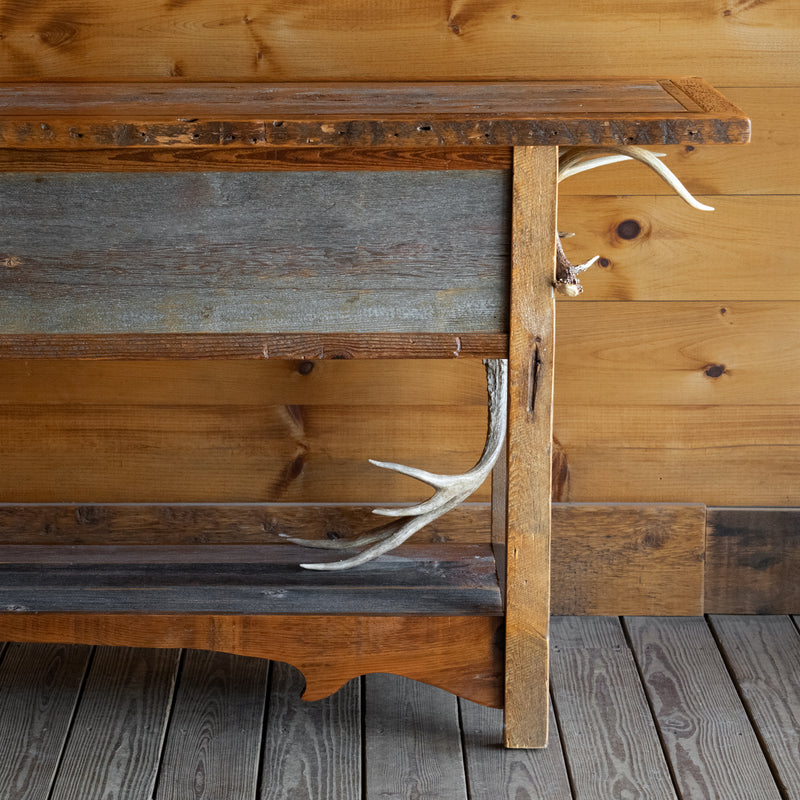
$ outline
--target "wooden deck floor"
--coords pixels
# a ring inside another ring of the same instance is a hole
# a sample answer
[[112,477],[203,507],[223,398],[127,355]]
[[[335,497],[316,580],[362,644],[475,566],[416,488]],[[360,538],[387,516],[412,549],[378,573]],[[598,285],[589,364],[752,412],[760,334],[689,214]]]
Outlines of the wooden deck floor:
[[565,617],[553,618],[551,744],[546,751],[504,751],[500,746],[501,714],[396,676],[376,675],[353,681],[332,698],[311,704],[297,700],[303,679],[288,665],[210,653],[16,644],[0,646],[0,799],[5,800],[267,800],[401,800],[524,800],[699,799],[792,800],[800,795],[800,619],[783,616],[661,618]]

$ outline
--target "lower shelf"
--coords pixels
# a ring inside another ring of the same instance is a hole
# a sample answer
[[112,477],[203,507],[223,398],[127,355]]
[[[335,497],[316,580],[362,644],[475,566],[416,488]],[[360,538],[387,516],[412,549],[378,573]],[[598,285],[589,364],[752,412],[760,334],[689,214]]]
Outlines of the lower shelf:
[[131,545],[0,545],[0,611],[41,613],[258,614],[461,615],[503,616],[503,604],[490,545],[432,545],[406,546],[355,569],[330,572],[307,571],[297,566],[301,562],[335,560],[340,557],[334,552],[284,544],[276,545],[195,545],[173,546]]

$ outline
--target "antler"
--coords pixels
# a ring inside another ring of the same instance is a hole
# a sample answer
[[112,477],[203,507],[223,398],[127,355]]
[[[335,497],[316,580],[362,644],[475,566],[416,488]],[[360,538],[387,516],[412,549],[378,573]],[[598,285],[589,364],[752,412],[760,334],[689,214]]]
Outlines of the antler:
[[[664,153],[655,153],[636,146],[624,147],[609,146],[605,147],[571,148],[563,149],[559,155],[558,178],[559,182],[578,173],[601,166],[626,160],[637,160],[651,168],[687,203],[698,210],[714,211],[713,207],[701,203],[692,196],[672,171],[658,159],[665,157]],[[569,296],[575,296],[584,291],[577,276],[598,261],[599,255],[579,265],[572,264],[564,253],[559,237],[556,246],[556,287],[558,291]]]
[[457,506],[469,497],[487,478],[501,453],[506,431],[507,361],[503,359],[487,359],[483,362],[486,369],[489,406],[487,438],[481,457],[473,468],[461,475],[442,475],[395,463],[369,460],[376,466],[415,478],[433,487],[435,491],[431,498],[414,506],[395,508],[375,508],[372,513],[388,517],[403,517],[403,520],[351,541],[309,540],[284,537],[290,541],[306,546],[340,550],[372,545],[355,556],[335,562],[301,564],[305,569],[322,570],[342,570],[362,564],[398,546],[423,527]]

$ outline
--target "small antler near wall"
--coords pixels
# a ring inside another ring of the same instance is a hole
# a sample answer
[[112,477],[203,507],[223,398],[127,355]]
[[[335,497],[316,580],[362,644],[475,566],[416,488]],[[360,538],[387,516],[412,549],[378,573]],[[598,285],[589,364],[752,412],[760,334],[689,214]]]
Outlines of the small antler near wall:
[[[665,154],[652,152],[636,146],[623,147],[608,146],[606,147],[577,147],[561,148],[559,155],[559,163],[558,178],[560,182],[583,171],[626,160],[635,160],[645,164],[658,174],[678,195],[694,208],[706,211],[714,211],[713,207],[701,203],[691,195],[673,172],[660,160]],[[583,289],[578,276],[596,263],[600,256],[596,256],[581,264],[572,264],[564,252],[560,239],[570,235],[560,233],[556,246],[556,289],[562,294],[573,297],[581,293]]]
[[433,487],[435,491],[431,498],[414,506],[395,508],[375,508],[372,513],[387,517],[399,517],[397,522],[378,529],[374,532],[350,541],[334,540],[307,540],[284,536],[288,541],[305,546],[341,550],[363,547],[368,548],[354,556],[334,562],[301,564],[305,569],[322,570],[339,570],[354,567],[367,562],[400,545],[416,532],[463,502],[478,489],[491,472],[502,450],[506,434],[507,420],[506,400],[507,396],[508,368],[506,359],[485,359],[484,363],[486,370],[489,413],[487,438],[481,457],[473,468],[461,475],[441,475],[396,463],[369,460],[376,466],[415,478]]

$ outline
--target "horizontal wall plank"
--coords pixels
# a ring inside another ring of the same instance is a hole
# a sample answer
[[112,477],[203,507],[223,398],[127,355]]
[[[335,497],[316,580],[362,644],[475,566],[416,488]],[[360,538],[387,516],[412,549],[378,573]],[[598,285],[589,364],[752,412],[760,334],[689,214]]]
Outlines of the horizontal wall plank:
[[[568,257],[577,264],[599,254],[602,261],[580,277],[586,291],[579,298],[585,301],[609,300],[708,301],[800,301],[800,260],[797,256],[795,223],[800,213],[800,196],[766,196],[702,197],[717,210],[711,213],[694,210],[676,196],[562,197],[559,214],[559,229],[576,234],[563,242]],[[768,258],[769,270],[760,267]]]
[[[480,455],[486,432],[486,408],[474,406],[457,415],[449,406],[414,407],[402,415],[393,406],[212,406],[185,408],[176,405],[88,406],[65,404],[56,407],[0,405],[4,447],[0,457],[0,498],[12,502],[42,501],[91,502],[272,501],[355,502],[418,501],[428,496],[428,488],[408,477],[369,464],[369,458],[399,462],[438,472],[462,472],[472,467]],[[477,500],[488,500],[488,485],[473,496]]]
[[703,501],[709,505],[726,505],[732,498],[749,505],[797,506],[800,481],[800,432],[797,425],[799,406],[653,406],[585,407],[557,406],[554,425],[556,441],[554,496],[557,500],[594,502],[608,499],[610,493],[618,502],[640,502],[644,497],[658,503],[689,503]]
[[562,303],[559,307],[555,413],[563,405],[711,405],[730,406],[795,404],[800,394],[800,370],[794,368],[800,352],[800,302],[722,302],[717,303],[639,302]]
[[[706,612],[720,614],[791,614],[800,612],[800,584],[797,579],[800,568],[800,508],[752,508],[730,507],[709,509],[706,569]],[[798,499],[796,493],[793,499],[787,500],[786,505],[797,505]]]
[[[798,27],[797,15],[785,4],[700,5],[684,0],[668,6],[649,0],[621,19],[617,3],[576,1],[565,14],[563,4],[530,2],[448,6],[432,0],[406,0],[398,6],[369,8],[344,0],[297,5],[250,6],[216,0],[166,5],[155,0],[124,6],[109,6],[100,0],[91,0],[78,11],[66,0],[48,0],[33,7],[14,2],[3,12],[4,47],[0,56],[0,75],[6,80],[35,77],[118,80],[139,78],[328,80],[345,79],[429,80],[437,78],[524,77],[563,76],[565,58],[570,76],[581,78],[638,74],[681,75],[690,63],[693,72],[721,85],[791,85]],[[770,29],[770,47],[764,47],[764,28]]]
[[695,615],[703,613],[703,598],[705,531],[705,506],[693,505],[554,504],[553,511],[552,567],[552,613],[558,615],[584,614],[613,615]]
[[384,172],[78,175],[4,175],[0,181],[0,204],[4,213],[4,242],[0,260],[0,334],[25,334],[313,332],[418,332],[504,331],[507,325],[508,237],[510,190],[506,173],[494,171]]

